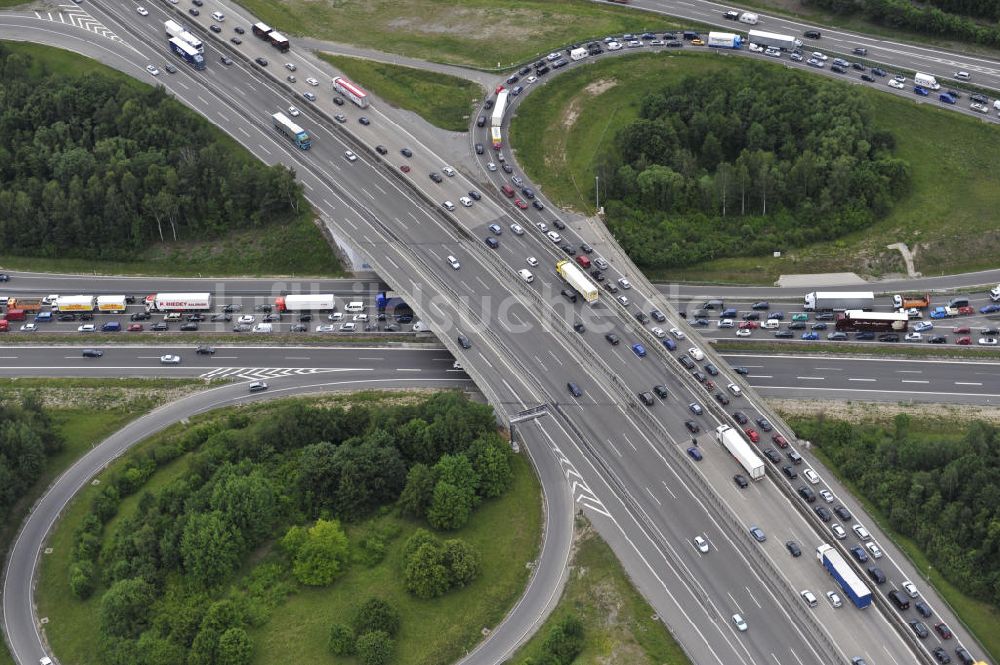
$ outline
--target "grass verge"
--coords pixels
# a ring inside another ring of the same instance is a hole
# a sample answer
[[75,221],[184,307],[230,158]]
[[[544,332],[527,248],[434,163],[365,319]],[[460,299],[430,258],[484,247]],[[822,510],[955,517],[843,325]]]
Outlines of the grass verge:
[[[304,588],[289,596],[267,623],[251,630],[256,652],[251,663],[258,665],[286,662],[289,658],[310,662],[330,662],[327,640],[331,623],[346,620],[354,606],[375,594],[398,606],[402,619],[394,663],[401,665],[423,665],[451,663],[482,639],[482,629],[495,626],[520,596],[530,574],[528,564],[538,556],[542,519],[539,482],[523,455],[514,459],[514,484],[504,496],[480,505],[468,526],[445,537],[458,537],[474,545],[482,555],[482,574],[471,586],[431,601],[417,600],[402,589],[400,572],[403,543],[419,525],[388,513],[347,527],[352,544],[372,529],[395,533],[381,562],[369,568],[357,562],[331,587],[319,589]],[[43,559],[37,593],[40,616],[48,616],[47,636],[55,651],[64,662],[99,663],[95,638],[100,589],[87,603],[71,597],[67,582],[73,533],[89,509],[91,499],[101,487],[87,486],[67,508],[49,539],[54,552]],[[191,455],[185,455],[159,470],[142,490],[124,501],[118,515],[105,531],[106,541],[112,537],[113,529],[128,512],[136,510],[142,494],[165,484],[169,478],[186,472]],[[407,393],[368,392],[305,400],[311,402],[349,406],[363,402],[375,408],[382,399],[392,403],[407,397]],[[134,453],[154,446],[179,432],[181,426],[174,426],[143,442],[98,477],[106,477]],[[219,412],[196,417],[193,422],[217,416]],[[244,407],[251,417],[257,407]]]
[[[905,554],[927,583],[931,585],[946,601],[962,622],[988,652],[994,662],[1000,661],[1000,632],[996,629],[1000,622],[1000,609],[968,596],[951,584],[938,570],[934,569],[925,555],[913,541],[894,530],[889,521],[859,490],[855,485],[844,478],[818,445],[810,449],[838,478],[862,504],[879,526]],[[945,442],[956,438],[954,424],[936,420],[920,419],[919,415],[913,418],[910,430],[921,429]],[[796,428],[795,418],[789,424]]]
[[[904,241],[915,253],[916,269],[926,275],[955,273],[995,267],[1000,259],[1000,230],[993,222],[992,211],[1000,207],[1000,188],[996,187],[992,174],[1000,170],[1000,152],[982,148],[997,142],[996,127],[937,107],[937,101],[924,104],[883,93],[876,89],[839,83],[846,94],[866,95],[873,102],[875,128],[889,131],[896,137],[896,155],[909,163],[912,175],[912,193],[898,201],[889,215],[864,231],[832,241],[799,248],[782,248],[782,257],[730,257],[677,269],[647,271],[647,276],[656,281],[687,281],[772,284],[780,274],[849,271],[878,276],[906,272],[899,252],[887,250],[885,244]],[[686,52],[665,54],[649,53],[600,61],[556,77],[521,103],[511,131],[511,141],[526,172],[560,205],[588,213],[594,211],[595,182],[602,156],[610,150],[615,132],[636,117],[650,80],[668,84],[688,75],[703,76],[736,63],[709,53]],[[757,61],[760,67],[782,65]]]
[[994,350],[972,346],[966,347],[927,344],[921,347],[909,346],[896,346],[891,343],[881,343],[876,346],[866,343],[799,342],[739,341],[723,341],[714,340],[710,342],[717,351],[723,353],[764,353],[777,355],[788,354],[824,354],[855,355],[865,357],[899,357],[915,359],[968,359],[986,359],[994,361],[1000,360],[1000,355]]
[[284,31],[301,31],[308,36],[372,48],[422,59],[485,69],[505,69],[571,43],[623,32],[662,31],[680,25],[666,17],[580,0],[463,0],[459,3],[439,0],[288,0],[278,3],[268,0],[248,0],[243,4],[262,20]]
[[484,91],[478,84],[455,76],[407,67],[343,56],[336,56],[320,52],[320,57],[329,62],[369,90],[394,106],[412,111],[433,125],[449,131],[464,132],[468,129],[470,115],[476,101],[482,98]]
[[536,635],[515,654],[511,661],[516,665],[524,665],[530,662],[541,663],[542,645],[554,624],[569,613],[575,615],[584,625],[584,648],[573,662],[631,665],[688,665],[690,661],[662,623],[654,618],[655,612],[634,587],[612,551],[583,517],[576,519],[576,545],[565,590],[555,610]]

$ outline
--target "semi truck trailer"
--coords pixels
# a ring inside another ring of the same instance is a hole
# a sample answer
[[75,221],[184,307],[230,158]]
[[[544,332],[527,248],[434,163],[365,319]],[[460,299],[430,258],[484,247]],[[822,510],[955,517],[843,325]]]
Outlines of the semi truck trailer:
[[909,317],[906,312],[867,312],[859,310],[848,310],[838,316],[834,326],[837,331],[850,332],[864,331],[881,332],[894,332],[901,333],[907,330]]
[[752,479],[757,481],[765,476],[765,466],[746,440],[738,432],[728,425],[723,425],[716,428],[716,440],[724,446],[737,460]]
[[336,309],[336,302],[333,294],[319,294],[315,295],[303,294],[294,294],[290,295],[280,296],[275,299],[275,309],[279,312],[313,312],[332,311]]
[[740,49],[742,40],[740,36],[732,33],[714,32],[710,32],[708,36],[707,45],[710,47],[736,49]]
[[774,47],[789,51],[794,50],[802,45],[801,41],[790,35],[785,35],[755,30],[748,31],[748,41],[755,44]]
[[145,300],[145,307],[147,312],[173,312],[206,311],[211,308],[211,293],[157,293],[148,295]]
[[857,608],[864,609],[868,607],[872,601],[871,591],[837,550],[828,544],[824,543],[816,547],[817,558],[821,564],[838,583],[843,591]]
[[873,309],[875,297],[872,291],[866,292],[814,292],[805,294],[803,308],[807,311],[833,311],[862,310],[869,311]]
[[567,260],[562,260],[556,263],[556,272],[580,294],[588,304],[594,304],[598,299],[598,289],[596,285],[574,262]]

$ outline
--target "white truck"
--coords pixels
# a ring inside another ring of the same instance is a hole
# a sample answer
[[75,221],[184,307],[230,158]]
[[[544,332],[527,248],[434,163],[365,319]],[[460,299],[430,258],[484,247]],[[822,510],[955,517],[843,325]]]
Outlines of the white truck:
[[574,262],[567,260],[562,260],[556,263],[556,272],[581,295],[588,304],[594,304],[598,299],[598,289],[595,283]]
[[145,308],[147,312],[169,312],[206,311],[211,308],[211,293],[157,293],[148,295],[145,300]]
[[804,299],[803,309],[807,311],[835,311],[858,310],[871,311],[874,307],[874,292],[813,292],[805,294]]
[[738,49],[741,47],[742,37],[733,33],[713,32],[708,33],[707,47]]
[[92,312],[94,309],[94,296],[77,295],[75,296],[59,296],[54,304],[54,310],[61,312]]
[[588,50],[584,48],[578,48],[571,50],[570,55],[571,60],[576,61],[581,60],[589,56]]
[[994,303],[1000,301],[1000,284],[998,284],[996,288],[991,289],[990,294],[991,299]]
[[802,45],[801,41],[790,35],[785,35],[755,30],[749,30],[747,39],[751,43],[766,46],[770,46],[788,51],[794,50]]
[[275,299],[275,309],[279,312],[309,312],[334,311],[336,308],[336,301],[333,294],[295,294],[291,295],[280,296]]
[[127,308],[127,301],[125,295],[104,295],[97,297],[97,311],[107,313],[124,313]]
[[765,465],[741,434],[728,425],[722,425],[716,428],[716,440],[724,446],[737,460],[753,481],[765,477]]
[[500,129],[506,108],[509,92],[505,89],[497,93],[497,98],[494,107],[491,119],[491,127]]
[[756,25],[759,21],[759,17],[757,14],[749,12],[743,12],[739,17],[738,21],[751,25]]
[[917,72],[914,77],[914,82],[915,84],[931,90],[939,90],[941,86],[937,82],[935,77],[931,75]]

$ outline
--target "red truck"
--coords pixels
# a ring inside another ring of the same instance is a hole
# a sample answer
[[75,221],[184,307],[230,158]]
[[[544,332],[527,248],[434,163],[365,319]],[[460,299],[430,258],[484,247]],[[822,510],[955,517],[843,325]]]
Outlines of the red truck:
[[9,321],[22,321],[26,320],[26,315],[25,310],[21,309],[8,309],[4,316],[4,320]]

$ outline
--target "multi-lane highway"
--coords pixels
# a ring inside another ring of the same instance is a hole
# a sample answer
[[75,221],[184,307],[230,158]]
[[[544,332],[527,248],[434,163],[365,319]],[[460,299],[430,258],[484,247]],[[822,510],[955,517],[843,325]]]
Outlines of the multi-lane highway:
[[[651,287],[636,283],[627,306],[605,300],[591,308],[565,302],[550,271],[558,251],[530,224],[524,236],[506,232],[496,252],[482,244],[490,222],[507,229],[514,218],[476,174],[458,173],[439,184],[427,177],[448,163],[377,104],[365,110],[335,106],[324,93],[314,106],[301,101],[302,84],[292,90],[241,58],[228,68],[209,56],[210,69],[160,78],[179,98],[214,121],[267,162],[282,162],[297,169],[309,199],[338,238],[348,238],[433,326],[505,420],[530,407],[545,404],[547,416],[519,427],[531,452],[550,454],[576,481],[577,498],[692,658],[698,662],[842,662],[862,653],[872,662],[912,660],[912,636],[891,626],[894,614],[802,607],[796,591],[832,584],[811,556],[790,562],[781,542],[799,538],[807,551],[830,531],[786,494],[787,486],[776,473],[743,493],[732,484],[733,460],[703,437],[704,461],[697,464],[683,454],[690,438],[684,427],[690,401],[705,403],[706,415],[696,418],[707,431],[730,416],[709,406],[710,395],[679,369],[654,338],[633,322],[634,308],[671,310]],[[145,61],[160,62],[165,49],[161,21],[178,15],[171,6],[152,7],[148,18],[97,3],[87,6],[99,22],[130,41]],[[301,121],[315,137],[312,150],[304,154],[272,131],[266,119],[293,101],[305,109]],[[300,76],[329,80],[329,70],[297,49],[280,58],[261,41],[247,39],[239,52],[249,57],[268,56],[273,70],[283,61],[295,62]],[[440,212],[441,200],[454,201],[471,189],[483,189],[484,200],[451,216]],[[635,394],[657,384],[667,385],[672,397],[649,408],[637,404]],[[916,575],[908,564],[895,555],[885,567],[893,585]],[[530,255],[538,258],[535,284],[527,285],[515,276]],[[240,8],[216,2],[227,14],[227,27],[252,23]],[[750,391],[740,406],[754,416],[771,415]],[[772,536],[762,545],[750,541],[746,530],[753,523]],[[694,535],[704,535],[713,545],[706,556],[690,546]],[[749,620],[751,631],[739,634],[729,617],[738,611]],[[610,348],[601,335],[612,331],[628,343]],[[566,383],[579,383],[584,393],[579,399],[566,396]],[[463,268],[454,271],[443,259],[451,253],[459,257]],[[640,341],[650,348],[645,359],[629,348]],[[386,162],[370,150],[374,145],[387,145]],[[343,159],[348,148],[362,155],[357,163]],[[737,380],[709,353],[724,372],[717,381]],[[569,325],[583,320],[587,331],[578,334]],[[695,334],[675,315],[670,323]],[[455,342],[459,333],[468,337],[468,349]],[[402,148],[412,149],[412,159],[399,155]],[[538,221],[559,218],[550,211]],[[332,117],[343,113],[343,125]],[[363,114],[372,124],[357,122]]]

